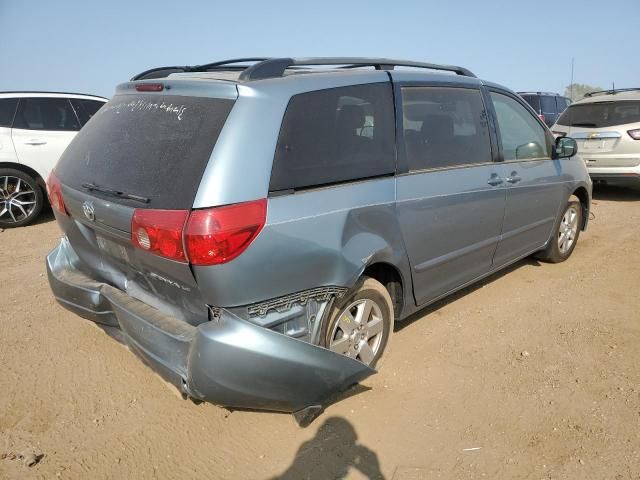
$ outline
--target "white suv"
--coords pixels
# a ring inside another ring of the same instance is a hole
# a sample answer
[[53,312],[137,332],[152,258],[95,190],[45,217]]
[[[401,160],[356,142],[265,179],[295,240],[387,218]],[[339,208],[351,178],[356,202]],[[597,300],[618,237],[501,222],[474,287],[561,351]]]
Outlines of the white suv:
[[561,116],[552,128],[556,136],[567,136],[577,140],[579,154],[585,162],[591,177],[595,183],[605,183],[624,186],[640,186],[640,88],[596,92],[589,94],[583,99],[571,105]]
[[46,192],[45,180],[65,149],[79,130],[107,100],[102,97],[78,94],[39,92],[0,92],[0,228],[8,228],[22,226],[31,222],[37,217],[46,201]]

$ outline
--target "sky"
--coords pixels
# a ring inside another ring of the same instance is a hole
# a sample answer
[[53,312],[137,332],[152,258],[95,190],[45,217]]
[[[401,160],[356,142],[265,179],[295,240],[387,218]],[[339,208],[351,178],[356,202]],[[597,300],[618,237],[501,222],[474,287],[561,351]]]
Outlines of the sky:
[[223,59],[252,56],[364,56],[387,57],[461,65],[473,71],[478,77],[504,85],[514,90],[552,91],[562,93],[571,80],[571,60],[575,58],[574,81],[609,88],[640,87],[640,63],[637,56],[638,36],[640,32],[640,0],[579,1],[403,0],[388,1],[334,0],[305,1],[301,0],[226,1],[104,0],[0,0],[0,90],[38,90],[75,92],[111,96],[116,85],[149,68],[164,65],[195,65]]

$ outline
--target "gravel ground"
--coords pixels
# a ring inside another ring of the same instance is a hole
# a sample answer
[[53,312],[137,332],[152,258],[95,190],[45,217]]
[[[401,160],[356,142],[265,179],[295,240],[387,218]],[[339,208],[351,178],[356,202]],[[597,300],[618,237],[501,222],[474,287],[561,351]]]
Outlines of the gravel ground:
[[1,232],[0,393],[0,478],[314,478],[379,478],[412,480],[421,478],[598,479],[639,479],[640,469],[640,191],[605,189],[595,191],[594,217],[569,261],[553,266],[528,259],[424,311],[399,326],[380,372],[349,392],[306,429],[299,428],[289,415],[228,410],[184,400],[107,332],[59,307],[49,292],[43,258],[61,236],[50,214],[34,226]]

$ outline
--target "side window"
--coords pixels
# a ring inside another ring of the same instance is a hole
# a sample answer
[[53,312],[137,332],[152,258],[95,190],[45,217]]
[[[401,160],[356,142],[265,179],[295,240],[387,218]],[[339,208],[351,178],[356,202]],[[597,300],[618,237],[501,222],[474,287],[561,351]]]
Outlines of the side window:
[[541,95],[540,97],[541,109],[543,114],[548,113],[557,113],[555,98],[554,96],[545,95]]
[[487,117],[480,91],[475,89],[440,87],[402,87],[403,133],[409,170],[413,171],[431,168],[443,168],[469,164],[491,162],[491,148]]
[[18,102],[18,99],[14,98],[4,98],[0,100],[0,127],[11,127]]
[[342,87],[299,94],[292,97],[285,112],[276,148],[269,190],[283,190],[323,185],[390,174],[395,172],[395,119],[391,85],[387,83]]
[[92,116],[104,105],[104,102],[97,101],[93,100],[83,99],[77,99],[73,98],[68,100],[70,100],[75,110],[83,125],[87,123]]
[[500,133],[505,161],[550,157],[550,149],[544,129],[527,109],[511,97],[499,93],[491,92],[491,96],[495,109]]
[[71,105],[67,99],[63,98],[22,98],[14,121],[14,128],[37,130],[62,131],[76,131],[80,129],[80,123]]

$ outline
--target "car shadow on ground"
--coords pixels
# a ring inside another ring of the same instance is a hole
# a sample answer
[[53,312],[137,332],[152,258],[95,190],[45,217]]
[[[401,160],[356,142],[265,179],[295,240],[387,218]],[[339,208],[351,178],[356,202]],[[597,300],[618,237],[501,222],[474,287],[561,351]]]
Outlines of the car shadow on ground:
[[312,439],[304,443],[299,447],[293,462],[283,473],[272,478],[272,480],[296,480],[300,479],[317,480],[347,478],[351,470],[356,470],[366,479],[384,479],[376,453],[364,445],[358,442],[356,431],[349,421],[341,417],[333,417],[326,419]]
[[598,201],[598,200],[609,201],[640,201],[640,188],[635,188],[620,187],[605,185],[593,185],[593,200]]
[[469,294],[497,280],[526,265],[535,266],[540,266],[541,264],[538,260],[533,257],[528,257],[515,263],[510,266],[500,270],[477,282],[458,291],[419,310],[405,319],[395,323],[394,330],[396,332],[404,329],[418,320],[423,318]]
[[55,221],[55,217],[52,210],[48,207],[44,207],[42,211],[36,219],[31,224],[26,226],[27,227],[33,225],[38,225],[46,223],[53,221]]

